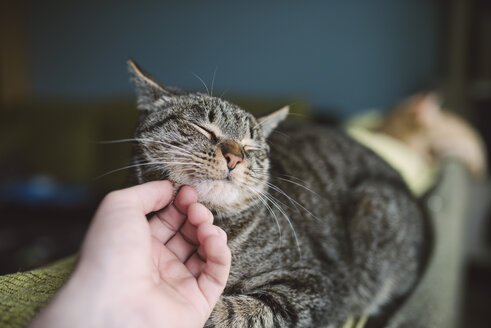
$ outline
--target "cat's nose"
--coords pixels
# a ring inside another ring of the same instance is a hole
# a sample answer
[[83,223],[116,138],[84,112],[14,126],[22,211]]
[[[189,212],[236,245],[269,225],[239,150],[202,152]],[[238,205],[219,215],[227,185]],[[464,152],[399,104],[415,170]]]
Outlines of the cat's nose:
[[239,144],[233,141],[229,140],[223,142],[220,146],[223,155],[227,163],[227,166],[230,171],[234,169],[236,165],[242,162],[244,158],[242,149]]
[[236,166],[238,164],[243,160],[242,156],[238,156],[234,154],[230,153],[225,153],[224,156],[227,162],[227,165],[229,169],[229,171],[233,170]]

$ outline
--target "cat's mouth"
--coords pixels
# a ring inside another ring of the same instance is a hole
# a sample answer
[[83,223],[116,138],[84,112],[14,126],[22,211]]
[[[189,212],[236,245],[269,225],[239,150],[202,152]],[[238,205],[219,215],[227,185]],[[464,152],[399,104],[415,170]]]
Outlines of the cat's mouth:
[[171,176],[168,178],[176,178],[176,185],[190,185],[198,192],[198,201],[213,211],[219,216],[224,217],[229,216],[233,216],[250,207],[251,201],[254,197],[256,193],[256,189],[258,190],[262,188],[262,184],[251,186],[247,179],[243,169],[239,168],[235,170],[226,170],[211,172],[203,170],[201,176],[185,175],[179,175]]
[[225,176],[220,178],[212,177],[199,179],[199,180],[194,182],[193,184],[196,188],[200,187],[208,192],[212,192],[216,189],[222,190],[224,189],[231,190],[240,189],[236,181],[232,175],[226,174]]
[[234,183],[235,180],[233,175],[231,173],[227,173],[221,178],[208,178],[204,180],[215,181],[219,181],[231,183]]
[[236,185],[237,180],[240,179],[235,172],[231,171],[228,171],[218,175],[219,176],[210,176],[202,178],[200,178],[200,182],[207,182],[205,181],[214,182],[219,182],[230,183]]

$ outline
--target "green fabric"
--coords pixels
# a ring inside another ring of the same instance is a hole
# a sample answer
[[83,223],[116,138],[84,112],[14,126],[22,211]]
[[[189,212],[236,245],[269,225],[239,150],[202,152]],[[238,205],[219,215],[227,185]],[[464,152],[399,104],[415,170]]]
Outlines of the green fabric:
[[[37,313],[53,296],[56,292],[64,283],[73,270],[77,259],[77,255],[74,255],[42,268],[30,271],[11,274],[0,276],[0,328],[16,328],[25,327],[33,318]],[[359,318],[349,318],[341,328],[363,328],[367,321],[367,316]]]
[[368,317],[367,316],[363,316],[359,318],[356,318],[352,317],[347,320],[341,328],[364,328],[365,325],[368,319]]
[[74,255],[42,268],[26,272],[17,273],[0,276],[0,327],[11,328],[22,327],[26,326],[35,315],[51,298],[54,294],[64,283],[72,271],[76,262],[77,257]]

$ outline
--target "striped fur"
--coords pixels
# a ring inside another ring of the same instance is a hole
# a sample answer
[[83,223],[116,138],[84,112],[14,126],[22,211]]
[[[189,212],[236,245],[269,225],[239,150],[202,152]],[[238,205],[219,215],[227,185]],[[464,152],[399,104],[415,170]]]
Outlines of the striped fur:
[[[397,173],[370,151],[338,131],[312,125],[284,124],[280,127],[281,132],[268,135],[285,115],[285,110],[258,120],[238,107],[221,99],[202,94],[171,94],[163,87],[136,66],[132,66],[133,78],[137,87],[142,114],[135,133],[135,163],[158,163],[137,167],[135,174],[139,183],[157,179],[169,179],[177,185],[190,184],[198,190],[200,201],[214,211],[217,224],[227,232],[233,257],[230,277],[224,292],[205,327],[340,327],[349,317],[376,314],[387,303],[408,293],[414,285],[420,272],[425,241],[425,224],[422,212]],[[220,147],[223,141],[233,141],[242,148],[244,159],[230,173]]]

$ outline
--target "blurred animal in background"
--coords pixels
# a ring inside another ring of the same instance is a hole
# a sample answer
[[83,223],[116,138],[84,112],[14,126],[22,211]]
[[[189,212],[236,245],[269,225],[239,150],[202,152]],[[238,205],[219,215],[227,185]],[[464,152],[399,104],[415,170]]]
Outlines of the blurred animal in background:
[[463,162],[468,168],[473,177],[477,179],[482,179],[486,176],[487,166],[485,145],[479,134],[471,125],[458,115],[442,109],[442,101],[436,93],[431,92],[416,94],[404,100],[400,103],[382,119],[375,131],[386,134],[403,142],[418,154],[428,165],[437,165],[443,158],[452,157]]

